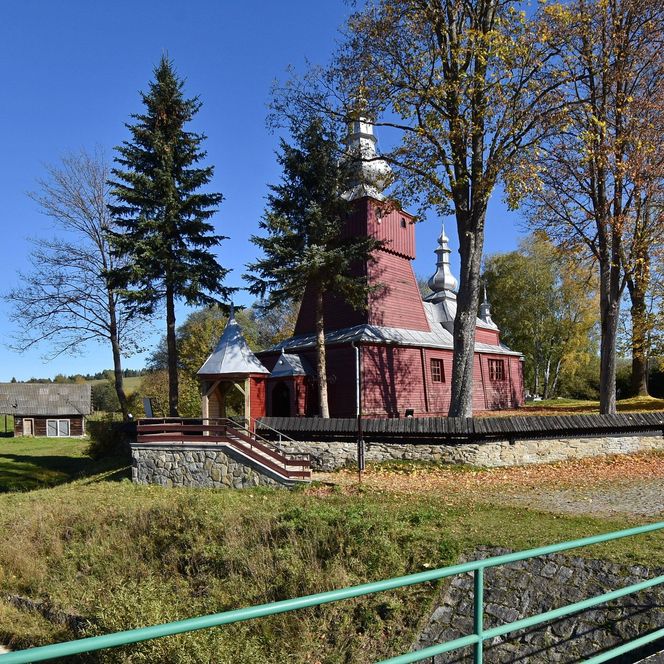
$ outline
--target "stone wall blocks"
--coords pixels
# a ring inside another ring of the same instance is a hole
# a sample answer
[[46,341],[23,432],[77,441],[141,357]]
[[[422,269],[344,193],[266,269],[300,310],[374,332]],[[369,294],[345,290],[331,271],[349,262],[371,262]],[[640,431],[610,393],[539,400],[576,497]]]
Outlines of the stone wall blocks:
[[239,488],[261,486],[282,486],[286,485],[265,474],[257,472],[252,468],[231,458],[221,449],[180,450],[134,449],[132,453],[132,478],[136,483],[155,484],[163,486],[205,487],[224,488]]
[[[373,443],[367,446],[366,459],[370,462],[377,462],[403,459],[468,464],[487,467],[500,467],[538,463],[548,463],[611,453],[628,453],[653,449],[664,449],[664,439],[660,436],[645,435],[632,437],[534,440],[519,440],[512,444],[508,441],[482,443],[455,444],[385,443]],[[311,453],[313,470],[329,472],[356,462],[356,443],[328,441],[295,441],[289,445],[289,451],[296,453]]]

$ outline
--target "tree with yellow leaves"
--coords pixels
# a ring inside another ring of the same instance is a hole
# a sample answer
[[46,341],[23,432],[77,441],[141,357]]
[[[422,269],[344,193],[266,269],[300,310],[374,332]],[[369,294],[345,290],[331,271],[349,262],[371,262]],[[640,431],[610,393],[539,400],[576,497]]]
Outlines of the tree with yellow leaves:
[[593,331],[597,324],[597,296],[596,279],[588,262],[580,261],[577,255],[559,251],[543,232],[539,231],[523,239],[517,251],[492,255],[486,259],[484,277],[492,307],[493,318],[500,323],[502,340],[509,346],[522,352],[525,358],[524,377],[527,390],[546,399],[557,396],[561,378],[574,374],[577,368],[587,363],[596,349]]
[[[664,80],[664,65],[662,60],[664,7],[658,0],[575,0],[569,3],[548,5],[544,11],[541,31],[552,35],[565,46],[556,62],[561,79],[568,82],[557,90],[563,109],[552,126],[550,115],[545,122],[555,129],[542,144],[536,163],[536,176],[531,183],[530,221],[535,228],[544,228],[562,248],[583,249],[588,257],[594,259],[598,267],[601,335],[600,354],[600,413],[614,413],[616,406],[616,345],[621,297],[627,285],[637,302],[647,290],[649,245],[661,232],[661,217],[648,212],[655,182],[661,181],[661,134],[653,129],[653,123],[664,109],[653,105]],[[643,323],[638,307],[633,320],[638,329]],[[635,335],[636,348],[642,347]]]

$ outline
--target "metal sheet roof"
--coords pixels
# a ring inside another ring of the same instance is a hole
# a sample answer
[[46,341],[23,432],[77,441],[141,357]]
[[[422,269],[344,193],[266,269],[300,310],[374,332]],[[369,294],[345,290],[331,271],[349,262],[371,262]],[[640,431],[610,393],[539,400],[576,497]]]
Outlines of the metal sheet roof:
[[[349,343],[353,342],[397,345],[447,349],[453,350],[453,336],[438,320],[441,312],[437,310],[439,304],[423,301],[431,332],[378,326],[363,324],[352,327],[335,330],[326,333],[325,338],[326,345]],[[307,334],[285,340],[270,349],[290,352],[315,346],[315,334]],[[513,351],[503,344],[495,345],[476,342],[475,347],[476,352],[520,356],[521,353]]]
[[91,385],[87,384],[0,383],[0,413],[24,416],[39,416],[88,415],[91,411]]
[[299,355],[282,352],[271,374],[271,378],[281,377],[303,375],[314,376],[314,372],[307,360]]
[[235,318],[231,316],[213,352],[196,374],[200,376],[207,375],[242,374],[261,373],[266,374],[270,373],[250,349],[243,335],[242,330]]

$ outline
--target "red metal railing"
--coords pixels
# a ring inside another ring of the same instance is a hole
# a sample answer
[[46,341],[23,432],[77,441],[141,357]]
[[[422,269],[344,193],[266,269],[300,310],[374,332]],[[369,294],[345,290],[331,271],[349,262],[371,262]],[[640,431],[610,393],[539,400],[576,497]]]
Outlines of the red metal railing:
[[240,424],[228,418],[207,419],[151,418],[139,420],[137,424],[137,442],[141,444],[180,445],[187,444],[226,445],[288,480],[311,480],[311,463],[309,454],[287,453],[271,442]]

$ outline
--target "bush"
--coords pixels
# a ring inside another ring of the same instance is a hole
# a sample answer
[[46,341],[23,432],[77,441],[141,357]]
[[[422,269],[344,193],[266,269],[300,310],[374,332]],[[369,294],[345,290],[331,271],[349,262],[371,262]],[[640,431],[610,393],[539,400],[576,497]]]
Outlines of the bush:
[[[139,391],[141,397],[148,397],[153,399],[153,405],[155,409],[155,416],[168,416],[168,372],[164,370],[158,370],[148,373],[143,377]],[[201,417],[201,403],[200,388],[196,378],[181,370],[178,377],[179,385],[179,413],[181,417]]]
[[559,392],[560,396],[568,398],[587,400],[597,400],[599,397],[599,359],[597,357],[587,364],[581,364],[573,374],[566,373],[561,376]]
[[658,367],[655,362],[652,362],[648,379],[648,386],[650,395],[659,398],[664,398],[664,371],[662,370],[661,363]]
[[120,405],[113,381],[108,380],[101,383],[96,383],[92,385],[91,392],[92,406],[95,411],[102,411],[110,413],[120,412]]
[[616,393],[618,399],[624,399],[634,396],[634,393],[632,385],[632,370],[630,361],[619,360],[616,370]]
[[96,460],[108,457],[119,457],[125,459],[129,462],[131,458],[130,444],[136,437],[136,423],[127,423],[119,420],[110,413],[99,419],[90,419],[87,423],[87,430],[90,442],[86,452],[90,457]]

